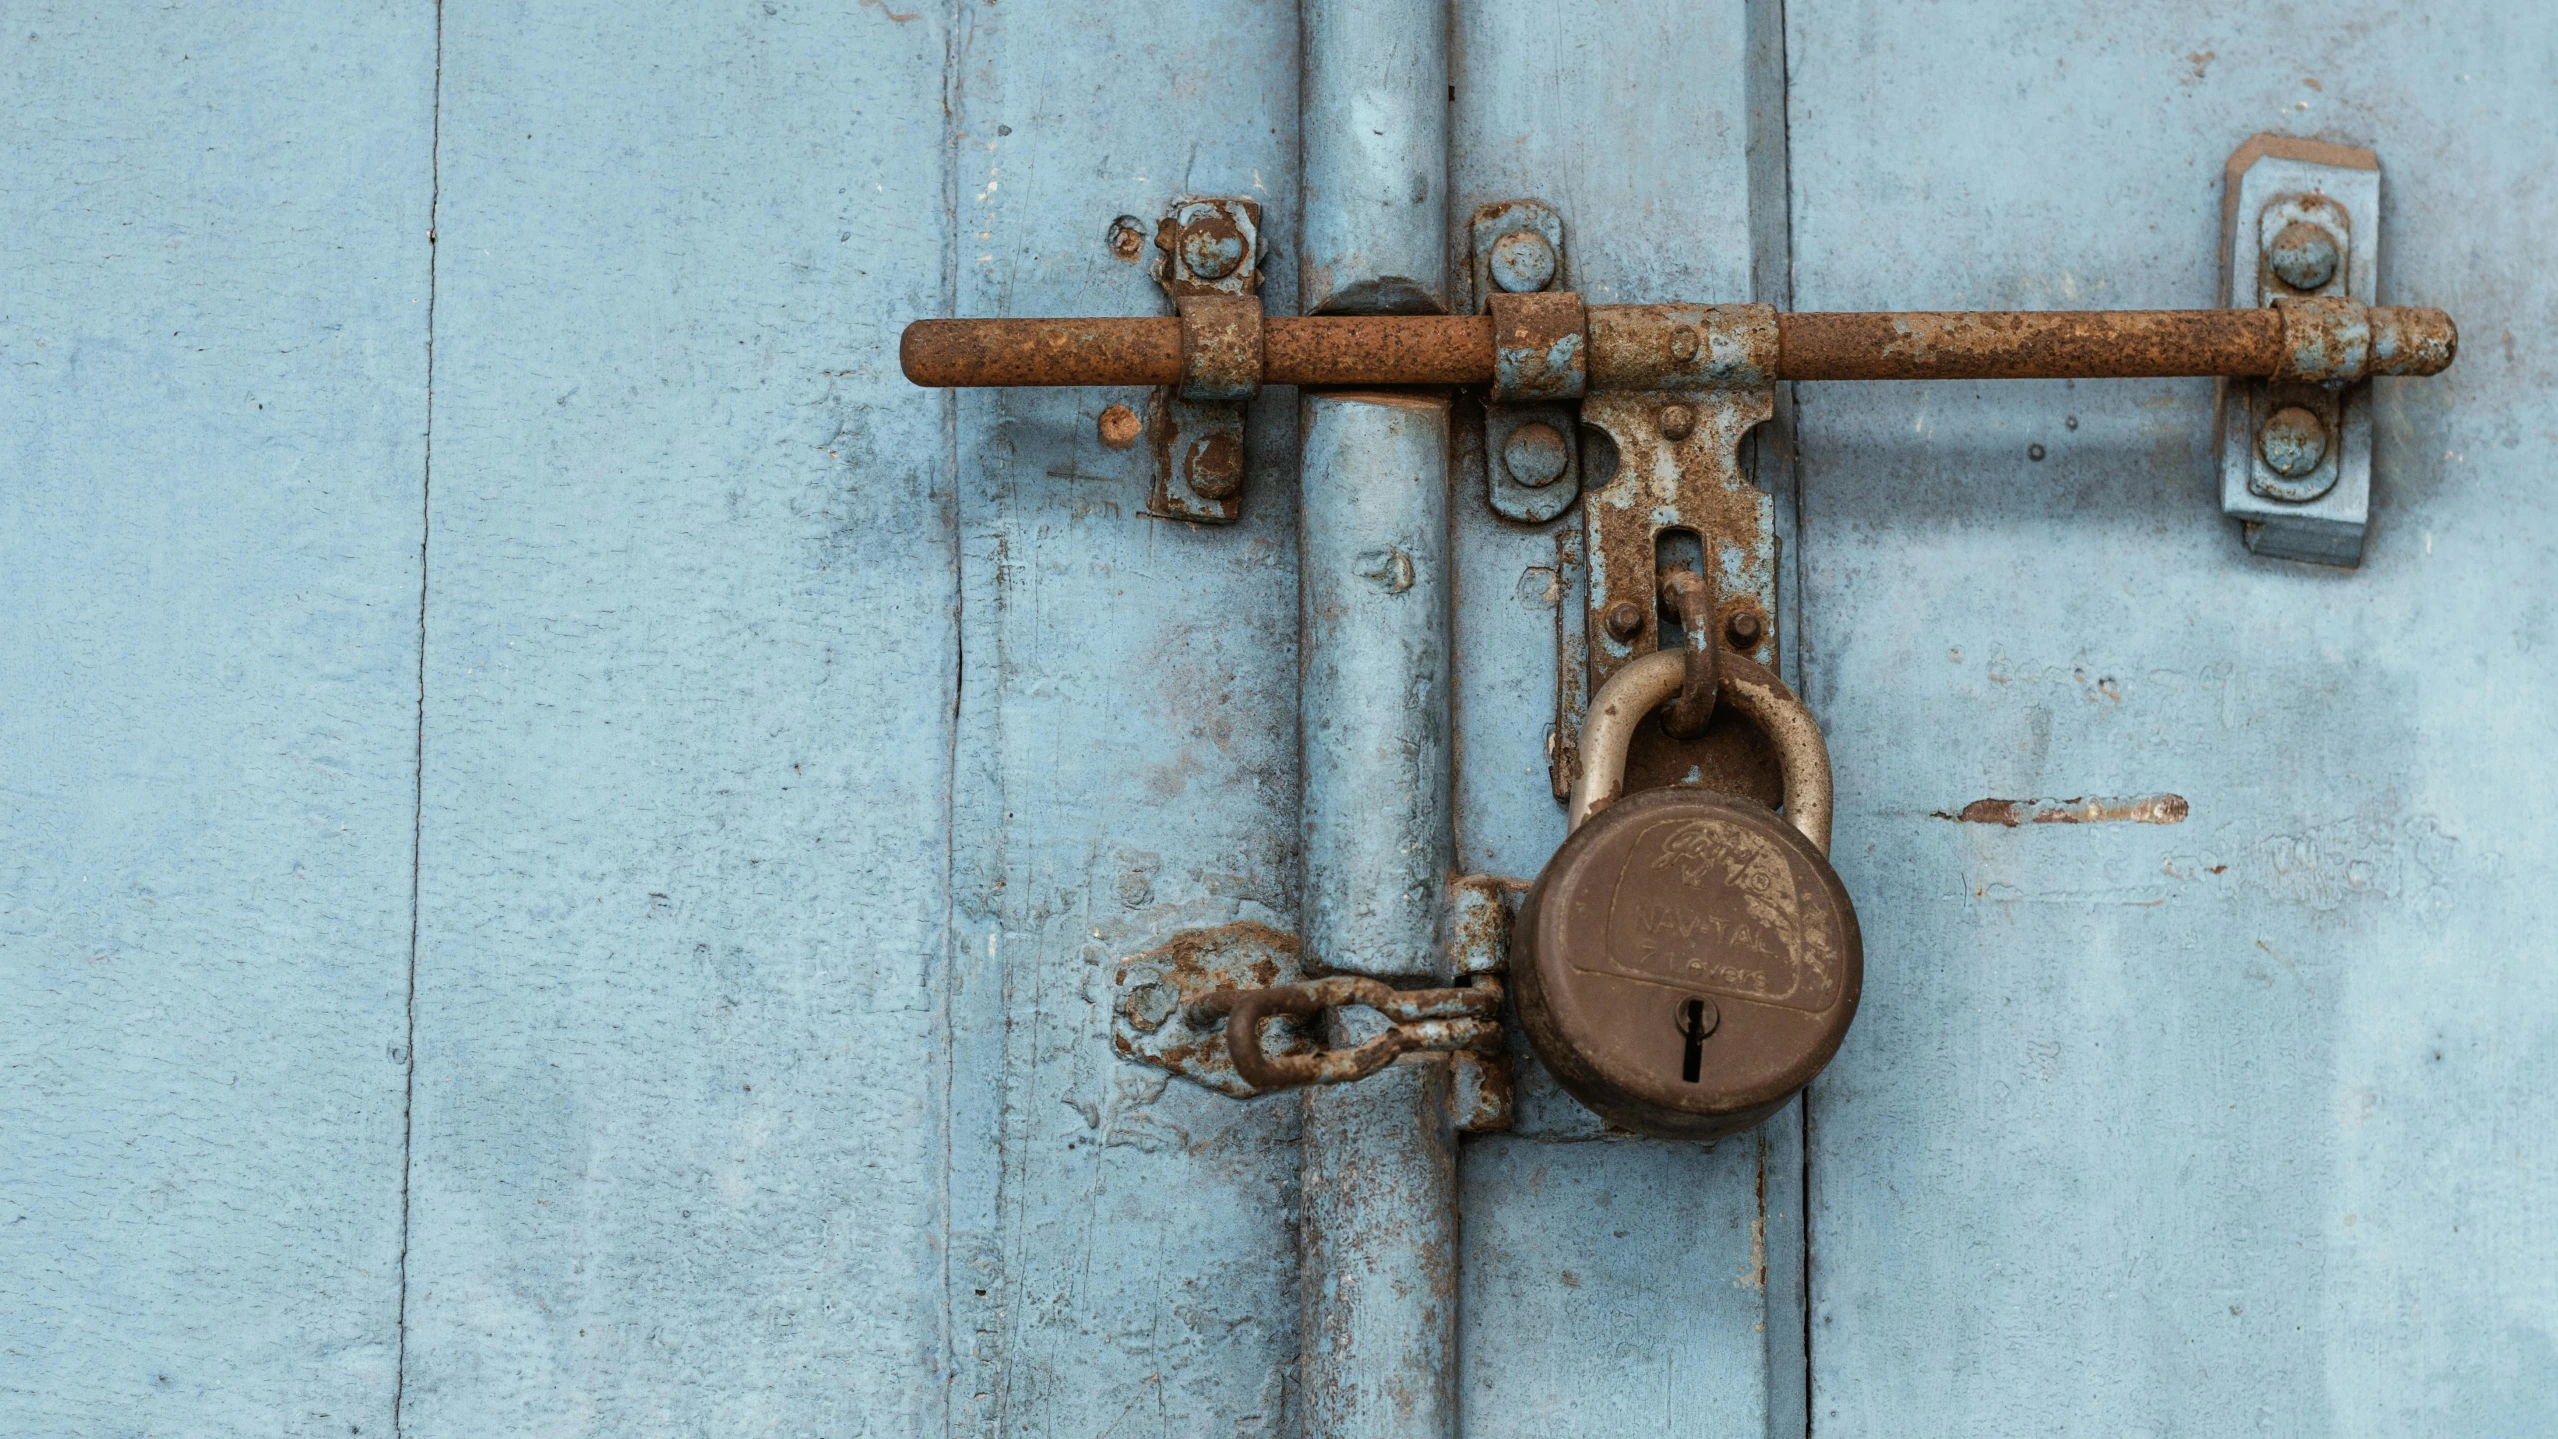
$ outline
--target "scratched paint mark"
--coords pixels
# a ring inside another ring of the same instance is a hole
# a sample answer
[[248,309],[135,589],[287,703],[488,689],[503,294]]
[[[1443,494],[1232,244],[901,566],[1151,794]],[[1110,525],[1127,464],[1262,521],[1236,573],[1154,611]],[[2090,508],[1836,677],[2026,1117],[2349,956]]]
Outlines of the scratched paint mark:
[[1937,818],[1968,823],[2014,827],[2024,824],[2075,824],[2125,822],[2167,825],[2182,823],[2190,813],[2189,801],[2174,793],[2143,796],[2054,799],[1980,799],[1967,804],[1959,813],[1935,812]]

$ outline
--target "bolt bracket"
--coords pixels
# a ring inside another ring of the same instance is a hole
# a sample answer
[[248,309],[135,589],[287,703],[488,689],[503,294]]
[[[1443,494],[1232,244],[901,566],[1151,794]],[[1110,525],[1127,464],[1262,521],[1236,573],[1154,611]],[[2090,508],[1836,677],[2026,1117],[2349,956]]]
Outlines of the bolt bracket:
[[2223,513],[2240,521],[2243,542],[2257,555],[2347,567],[2359,565],[2369,521],[2371,488],[2371,374],[2393,368],[2375,360],[2395,339],[2376,331],[2376,293],[2380,172],[2377,156],[2367,149],[2260,134],[2239,147],[2226,168],[2223,305],[2233,309],[2273,307],[2284,313],[2287,353],[2275,377],[2225,379],[2219,384],[2219,448]]
[[[1739,450],[1750,429],[1773,416],[1777,334],[1773,309],[1757,305],[1592,307],[1590,329],[1617,333],[1629,364],[1594,367],[1580,421],[1606,438],[1614,466],[1594,464],[1582,501],[1583,531],[1561,543],[1561,563],[1583,594],[1557,608],[1558,683],[1551,782],[1559,799],[1568,794],[1578,763],[1579,737],[1588,701],[1613,673],[1643,655],[1689,642],[1666,629],[1659,596],[1663,569],[1687,568],[1701,577],[1716,603],[1702,619],[1729,653],[1773,667],[1778,663],[1775,502],[1746,472]],[[1718,708],[1696,739],[1680,740],[1654,724],[1642,727],[1629,754],[1630,788],[1692,782],[1774,803],[1781,795],[1773,750],[1765,736],[1736,715]]]
[[1568,285],[1564,227],[1558,212],[1536,200],[1514,200],[1479,207],[1469,224],[1469,271],[1475,312],[1490,315],[1495,325],[1495,376],[1484,402],[1484,457],[1490,506],[1502,518],[1529,524],[1544,524],[1566,513],[1581,492],[1580,433],[1572,401],[1585,393],[1588,349],[1584,308]]
[[1250,198],[1186,196],[1178,199],[1157,226],[1152,272],[1174,303],[1182,323],[1183,383],[1155,387],[1148,400],[1145,429],[1152,457],[1152,477],[1146,513],[1156,518],[1229,525],[1239,520],[1247,465],[1246,407],[1258,395],[1263,367],[1260,206]]

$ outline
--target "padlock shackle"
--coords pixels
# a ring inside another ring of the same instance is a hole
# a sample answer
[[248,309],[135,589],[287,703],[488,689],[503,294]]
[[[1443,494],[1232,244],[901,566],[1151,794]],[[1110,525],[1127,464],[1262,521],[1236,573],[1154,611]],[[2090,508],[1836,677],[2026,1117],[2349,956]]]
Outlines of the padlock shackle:
[[[1825,855],[1829,849],[1833,796],[1829,761],[1823,736],[1805,706],[1781,686],[1765,668],[1736,656],[1724,657],[1719,700],[1735,707],[1767,736],[1777,752],[1785,796],[1783,816]],[[1579,747],[1581,762],[1568,805],[1569,825],[1574,830],[1623,795],[1629,745],[1640,722],[1680,692],[1687,670],[1683,651],[1656,651],[1630,662],[1604,684],[1590,702]]]

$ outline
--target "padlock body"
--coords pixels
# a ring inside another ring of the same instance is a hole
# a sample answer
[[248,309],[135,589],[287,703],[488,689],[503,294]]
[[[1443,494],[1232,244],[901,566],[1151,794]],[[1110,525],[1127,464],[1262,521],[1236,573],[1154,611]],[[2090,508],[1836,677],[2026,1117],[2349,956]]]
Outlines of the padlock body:
[[1828,1062],[1845,1036],[1861,993],[1861,939],[1850,899],[1822,852],[1773,812],[1753,801],[1696,788],[1639,790],[1598,813],[1566,838],[1525,899],[1514,935],[1512,973],[1522,1025],[1538,1055],[1573,1097],[1619,1128],[1663,1138],[1704,1139],[1737,1132],[1775,1112]]

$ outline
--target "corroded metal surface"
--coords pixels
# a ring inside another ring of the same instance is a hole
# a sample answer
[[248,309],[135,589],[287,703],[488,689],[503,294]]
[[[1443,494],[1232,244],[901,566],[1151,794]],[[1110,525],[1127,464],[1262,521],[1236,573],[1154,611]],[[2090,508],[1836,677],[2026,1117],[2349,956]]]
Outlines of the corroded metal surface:
[[920,320],[907,325],[900,342],[900,365],[908,381],[921,386],[1134,386],[1179,384],[1183,373],[1180,321],[1172,317],[1137,318]]
[[[1618,453],[1615,471],[1604,483],[1586,484],[1583,507],[1587,580],[1580,623],[1559,628],[1556,789],[1567,792],[1575,775],[1582,713],[1588,698],[1618,669],[1661,645],[1658,587],[1664,545],[1677,544],[1690,553],[1718,597],[1712,630],[1726,631],[1736,614],[1776,614],[1773,502],[1742,472],[1738,449],[1745,434],[1773,412],[1773,389],[1761,386],[1691,391],[1593,393],[1582,405],[1584,422],[1608,435]],[[1655,722],[1640,726],[1629,759],[1630,782],[1637,788],[1689,781],[1775,803],[1781,791],[1773,752],[1762,733],[1737,717],[1717,712],[1695,741],[1677,740]],[[1713,317],[1744,334],[1756,325],[1755,307],[1720,307]],[[1756,656],[1772,665],[1778,653],[1778,636],[1762,623]],[[1711,356],[1717,346],[1700,338],[1697,353]]]
[[1246,401],[1258,394],[1263,369],[1261,300],[1256,296],[1188,295],[1178,298],[1184,366],[1181,396],[1192,401]]
[[[1114,975],[1112,1046],[1120,1058],[1161,1068],[1232,1097],[1247,1098],[1260,1091],[1234,1067],[1222,1011],[1202,1008],[1209,995],[1295,984],[1303,975],[1297,936],[1260,923],[1240,922],[1181,932],[1162,944],[1118,962]],[[1264,1053],[1285,1058],[1311,1051],[1312,1045],[1303,1027],[1282,1018],[1257,1035]]]
[[1612,391],[1670,391],[1766,385],[1774,377],[1780,351],[1777,313],[1765,305],[1720,306],[1665,304],[1594,306],[1589,311],[1592,387]]
[[1260,203],[1243,196],[1187,196],[1175,201],[1169,213],[1158,223],[1154,240],[1156,255],[1150,269],[1166,291],[1177,299],[1201,296],[1243,297],[1257,294],[1261,283],[1262,240]]
[[1152,467],[1146,512],[1152,517],[1224,525],[1239,520],[1248,461],[1247,406],[1260,389],[1262,324],[1260,205],[1249,197],[1187,196],[1177,200],[1157,228],[1151,272],[1176,305],[1183,369],[1177,381],[1156,386],[1149,394],[1146,426]]
[[[2333,303],[2290,316],[2270,310],[1789,313],[1738,327],[1716,314],[1760,306],[1589,306],[1586,373],[1593,388],[1660,390],[1784,380],[1994,379],[2292,375],[2349,380],[2374,375],[2431,375],[2446,369],[2457,355],[2457,328],[2442,310],[2415,307],[2346,308]],[[929,386],[1167,385],[1183,378],[1179,324],[1165,319],[917,320],[905,333],[900,356],[909,380]],[[1501,374],[1493,324],[1489,316],[1271,317],[1263,322],[1264,384],[1321,385],[1487,384]]]
[[1236,402],[1187,400],[1174,385],[1162,385],[1149,391],[1144,427],[1152,462],[1152,479],[1146,512],[1154,517],[1212,524],[1231,524],[1240,518],[1247,449],[1245,406]]
[[1797,313],[1780,316],[1779,374],[1789,380],[1880,380],[2270,374],[2283,354],[2283,324],[2271,313],[2210,311],[2058,312]]
[[2073,824],[2136,823],[2160,825],[2182,824],[2192,811],[2184,796],[2169,793],[2126,797],[2094,797],[2058,799],[1982,799],[1969,802],[1956,814],[1941,816],[1962,822],[2014,828],[2026,824]]
[[[1491,975],[1478,976],[1466,987],[1402,991],[1365,977],[1341,975],[1283,985],[1221,988],[1204,995],[1193,1004],[1193,1022],[1221,1017],[1234,1072],[1259,1093],[1308,1085],[1348,1083],[1364,1079],[1402,1055],[1413,1052],[1466,1050],[1487,1054],[1499,1053],[1503,985]],[[1309,1053],[1275,1053],[1265,1044],[1264,1023],[1279,1019],[1311,1019],[1330,1009],[1355,1008],[1373,1011],[1389,1024],[1352,1045],[1319,1049]]]
[[1265,335],[1265,383],[1316,386],[1358,386],[1412,384],[1475,384],[1489,381],[1494,369],[1494,324],[1488,316],[1319,316],[1269,319]]
[[1525,885],[1523,881],[1494,875],[1465,875],[1450,882],[1445,923],[1449,968],[1457,975],[1496,973],[1506,968],[1510,913]]
[[1501,402],[1580,399],[1586,387],[1587,347],[1583,308],[1579,295],[1567,291],[1529,294],[1495,293],[1487,298],[1487,314],[1493,323],[1495,351],[1491,399]]
[[1720,629],[1711,585],[1704,575],[1684,569],[1666,571],[1661,578],[1662,601],[1681,621],[1684,672],[1678,692],[1662,712],[1662,726],[1680,740],[1694,738],[1704,731],[1715,709],[1720,673]]

